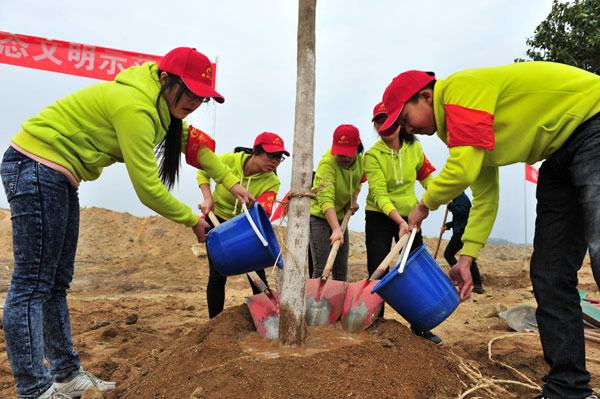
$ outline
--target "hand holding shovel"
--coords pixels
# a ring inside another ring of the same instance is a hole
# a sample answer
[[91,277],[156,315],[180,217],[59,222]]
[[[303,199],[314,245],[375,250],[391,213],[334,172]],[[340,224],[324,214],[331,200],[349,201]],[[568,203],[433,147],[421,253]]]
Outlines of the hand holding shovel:
[[[333,265],[341,243],[338,239],[332,246],[321,277],[308,279],[307,281],[305,294],[306,302],[306,321],[309,326],[327,326],[335,322],[341,316],[347,286],[346,282],[329,279]],[[346,229],[352,211],[349,209],[345,215],[341,227],[343,233]]]
[[345,331],[354,333],[367,328],[374,322],[380,312],[383,305],[383,299],[377,294],[371,294],[372,290],[379,281],[385,271],[396,258],[401,250],[407,247],[407,242],[409,239],[409,234],[404,234],[393,247],[377,268],[368,279],[349,284],[345,297],[341,319],[342,326]]

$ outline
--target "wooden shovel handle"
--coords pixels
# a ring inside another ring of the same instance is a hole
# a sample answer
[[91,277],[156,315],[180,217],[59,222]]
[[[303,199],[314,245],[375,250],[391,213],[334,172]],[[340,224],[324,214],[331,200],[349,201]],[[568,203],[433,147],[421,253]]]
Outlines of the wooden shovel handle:
[[209,211],[208,216],[211,221],[215,227],[219,225],[220,225],[220,223],[217,218],[213,211]]
[[[327,280],[330,274],[338,251],[341,244],[339,239],[334,243],[331,249],[328,257],[326,263],[325,267],[322,274],[322,280]],[[344,218],[341,225],[342,234],[344,234],[348,224],[349,219],[352,213],[352,212],[349,208],[345,214]]]
[[[247,273],[248,276],[257,289],[261,292],[266,292],[270,294],[270,290],[258,275],[255,271],[252,271]],[[213,211],[211,211],[207,214],[209,218],[215,227],[220,225],[220,223]]]
[[[436,247],[433,257],[435,259],[437,258],[437,254],[439,249],[443,233],[441,230],[440,233]],[[442,227],[445,225],[447,219],[448,211],[448,206],[446,206],[446,208],[443,220]]]
[[390,251],[370,277],[369,280],[378,280],[381,276],[385,270],[399,253],[406,244],[408,240],[410,235],[407,233],[402,236]]

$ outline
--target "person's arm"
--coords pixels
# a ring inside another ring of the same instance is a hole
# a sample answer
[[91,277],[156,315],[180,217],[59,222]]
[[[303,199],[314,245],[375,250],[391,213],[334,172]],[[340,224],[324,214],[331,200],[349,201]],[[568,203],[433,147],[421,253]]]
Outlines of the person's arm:
[[337,214],[334,207],[327,209],[324,213],[325,217],[332,231],[330,238],[330,244],[332,247],[334,243],[339,240],[342,246],[344,242],[344,233],[341,229],[341,227],[337,218]]
[[214,211],[214,201],[210,187],[210,184],[204,183],[200,184],[200,186],[204,201],[199,205],[202,212],[206,217],[210,211]]
[[361,189],[361,185],[359,185],[359,186],[354,192],[352,196],[351,202],[349,204],[350,209],[352,210],[352,214],[356,214],[354,213],[359,209],[359,205],[357,200]]
[[191,227],[198,225],[199,217],[192,212],[191,208],[174,198],[161,181],[159,177],[158,168],[154,151],[154,145],[153,141],[156,133],[156,128],[152,119],[148,117],[146,113],[141,111],[137,112],[129,108],[123,108],[113,114],[112,119],[114,128],[117,135],[122,156],[136,194],[142,203],[159,214],[178,223]]
[[429,184],[433,179],[432,173],[437,169],[429,162],[423,151],[421,156],[423,157],[422,162],[418,165],[417,174],[417,178],[424,189],[428,189],[427,188]]
[[332,208],[335,213],[336,188],[336,184],[335,180],[336,172],[330,163],[321,161],[315,173],[314,183],[313,187],[319,188],[319,190],[316,194],[316,200],[324,215],[328,209]]
[[460,254],[471,256],[477,258],[479,251],[485,244],[493,227],[497,213],[498,208],[499,190],[499,175],[497,167],[486,166],[488,167],[482,167],[479,175],[475,182],[471,185],[471,189],[473,196],[473,205],[470,210],[467,224],[462,239],[464,245]]
[[364,169],[367,179],[369,188],[369,192],[374,202],[378,209],[389,217],[392,211],[396,210],[389,196],[385,174],[383,172],[383,168],[378,159],[370,153],[365,154]]
[[388,216],[391,219],[399,226],[399,231],[398,238],[402,237],[403,235],[408,233],[409,231],[408,223],[404,220],[398,212],[394,209],[395,210],[392,210]]

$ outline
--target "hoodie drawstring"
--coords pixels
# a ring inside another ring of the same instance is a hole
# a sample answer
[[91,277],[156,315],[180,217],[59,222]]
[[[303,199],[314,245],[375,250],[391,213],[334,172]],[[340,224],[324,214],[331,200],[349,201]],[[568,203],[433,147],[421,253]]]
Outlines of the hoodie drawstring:
[[[239,201],[236,196],[236,202],[235,200],[234,206],[232,211],[232,215],[235,215],[236,213],[236,209],[239,202]],[[250,185],[251,179],[252,181],[252,177],[251,175],[248,179],[247,184],[245,188],[249,191]],[[241,182],[243,182],[243,178],[242,176]]]
[[394,150],[390,148],[392,160],[392,165],[393,167],[395,180],[396,184],[402,184],[404,183],[403,178],[403,171],[401,157],[401,153],[402,152],[398,151],[398,163],[400,168],[400,172],[401,176],[399,181],[398,178],[396,167],[393,159],[394,157]]

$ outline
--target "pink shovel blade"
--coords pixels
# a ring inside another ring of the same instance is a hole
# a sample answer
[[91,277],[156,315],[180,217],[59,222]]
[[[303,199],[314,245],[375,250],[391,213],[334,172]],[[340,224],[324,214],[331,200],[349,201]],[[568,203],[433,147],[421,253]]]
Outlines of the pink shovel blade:
[[246,297],[246,302],[257,330],[262,337],[273,339],[278,339],[279,315],[279,305],[280,303],[277,291],[271,289],[271,296],[265,293],[262,293]]
[[341,315],[347,287],[347,282],[328,279],[323,285],[321,278],[307,279],[305,295],[306,301],[306,321],[309,326],[327,326],[337,321]]
[[341,321],[344,331],[351,332],[357,332],[365,329],[371,325],[377,317],[383,305],[383,299],[377,294],[372,294],[371,291],[380,280],[364,280],[349,284],[343,307],[343,311],[341,317]]

